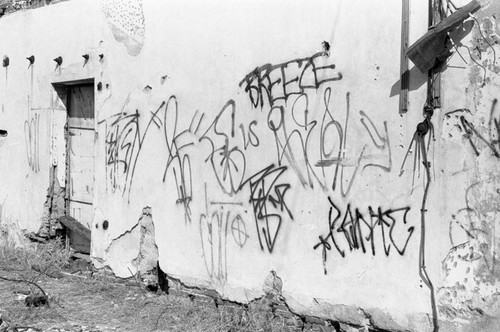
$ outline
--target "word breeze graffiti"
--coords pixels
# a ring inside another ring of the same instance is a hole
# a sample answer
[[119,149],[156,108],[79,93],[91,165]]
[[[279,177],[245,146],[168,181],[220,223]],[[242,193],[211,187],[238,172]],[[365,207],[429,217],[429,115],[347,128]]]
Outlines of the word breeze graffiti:
[[[274,137],[273,145],[276,149],[276,161],[278,166],[287,165],[297,176],[302,186],[313,188],[317,185],[325,192],[339,190],[345,198],[355,183],[357,176],[368,168],[376,168],[389,173],[392,167],[392,155],[386,120],[377,125],[364,110],[359,111],[359,121],[366,132],[356,134],[356,142],[362,140],[366,142],[362,147],[354,149],[352,141],[348,136],[351,115],[350,106],[350,93],[346,92],[345,111],[340,110],[337,103],[332,99],[332,89],[336,81],[342,80],[342,74],[335,70],[335,66],[323,51],[309,57],[297,59],[278,64],[267,64],[257,67],[243,78],[240,83],[251,103],[251,107],[267,113],[267,125]],[[316,107],[325,107],[319,112],[312,110]]]
[[322,251],[322,257],[325,276],[327,272],[326,264],[328,253],[333,247],[342,258],[346,257],[346,248],[350,251],[359,250],[366,254],[369,250],[374,257],[377,252],[377,247],[376,242],[380,240],[383,248],[383,253],[388,257],[393,247],[399,255],[404,255],[410,239],[414,232],[415,227],[411,226],[405,229],[400,227],[408,224],[407,217],[410,207],[384,210],[380,207],[375,209],[370,206],[368,208],[368,214],[362,214],[358,208],[352,208],[349,203],[343,212],[328,196],[328,200],[330,204],[328,222],[328,231],[326,235],[320,235],[318,243],[314,245],[313,249],[315,250],[321,247]]
[[337,81],[342,79],[342,74],[335,70],[335,64],[325,64],[324,52],[318,52],[310,57],[300,58],[274,65],[270,64],[266,64],[258,67],[248,74],[245,77],[239,84],[240,87],[244,86],[245,93],[246,91],[254,108],[263,107],[266,101],[270,107],[279,101],[286,101],[289,96],[296,94],[301,94],[308,89],[318,89],[320,85],[328,82]]

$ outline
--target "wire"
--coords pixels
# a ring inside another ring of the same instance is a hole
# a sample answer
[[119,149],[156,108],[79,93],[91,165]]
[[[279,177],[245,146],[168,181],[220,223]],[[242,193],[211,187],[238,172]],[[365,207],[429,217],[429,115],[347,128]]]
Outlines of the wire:
[[448,2],[447,4],[447,9],[452,15],[454,12],[454,10],[452,10]]
[[485,67],[478,62],[473,58],[469,47],[465,45],[463,45],[468,51],[470,57],[472,61],[482,68],[484,71],[483,84],[487,83],[486,82],[486,75],[487,71]]
[[422,199],[421,212],[421,236],[420,240],[419,261],[419,274],[424,284],[429,288],[431,295],[432,321],[433,319],[433,332],[437,332],[439,330],[438,319],[438,314],[435,297],[435,292],[433,284],[428,274],[426,269],[425,258],[425,237],[426,233],[425,220],[426,205],[429,188],[431,182],[430,171],[430,167],[427,162],[427,157],[424,145],[422,145],[422,154],[424,161],[424,166],[427,174],[427,178]]
[[461,54],[458,49],[457,45],[456,45],[451,37],[451,35],[448,31],[448,37],[452,45],[455,49],[456,51],[464,62],[464,63],[468,65],[468,63],[465,59]]
[[454,3],[450,0],[447,0],[447,2],[448,8],[450,4],[453,6],[454,10],[457,10],[457,8]]
[[489,42],[484,36],[482,32],[481,26],[479,22],[473,15],[469,13],[469,16],[475,20],[475,21],[478,25],[478,29],[480,34],[483,39],[489,46],[492,49],[493,53],[493,64],[496,65],[496,52],[492,45]]

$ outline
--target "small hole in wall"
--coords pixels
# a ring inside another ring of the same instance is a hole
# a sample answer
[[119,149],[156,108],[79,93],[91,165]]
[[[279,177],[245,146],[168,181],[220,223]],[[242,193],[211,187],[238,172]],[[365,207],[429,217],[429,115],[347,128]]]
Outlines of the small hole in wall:
[[110,84],[108,84],[110,83],[106,84],[106,89],[109,89],[110,88]]
[[7,130],[4,130],[0,129],[0,137],[7,137],[8,134]]
[[97,85],[97,90],[100,91],[102,90],[102,84],[100,81]]
[[98,224],[96,224],[95,227],[97,230],[99,228]]
[[329,42],[325,41],[322,42],[322,47],[325,52],[328,52],[330,50],[330,46]]
[[109,226],[109,222],[106,220],[104,220],[103,225],[103,229],[106,230],[107,230]]
[[330,54],[330,46],[329,42],[325,41],[324,40],[321,44],[323,49],[323,56],[324,56],[328,57]]

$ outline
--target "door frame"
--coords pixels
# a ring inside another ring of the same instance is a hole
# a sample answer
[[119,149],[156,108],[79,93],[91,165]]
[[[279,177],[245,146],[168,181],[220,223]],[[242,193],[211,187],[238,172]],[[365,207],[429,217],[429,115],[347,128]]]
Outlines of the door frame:
[[[64,207],[65,215],[71,216],[70,209],[71,190],[70,163],[70,151],[71,147],[70,140],[70,130],[69,121],[71,90],[74,87],[84,85],[92,85],[94,95],[93,99],[94,117],[92,128],[94,132],[94,138],[97,130],[97,124],[96,119],[97,115],[96,100],[96,87],[94,78],[87,78],[89,79],[84,79],[62,82],[55,82],[51,84],[64,105],[66,110],[66,120],[64,128],[65,154],[65,182],[64,184],[65,188]],[[93,168],[92,185],[95,186],[95,154],[96,148],[94,139],[93,144],[94,155]],[[89,227],[81,222],[81,220],[76,220],[91,231],[93,227]],[[75,249],[82,251],[80,247]],[[94,194],[92,194],[93,198]]]
[[[70,162],[71,154],[71,143],[70,126],[69,122],[70,116],[69,116],[71,104],[70,100],[71,98],[71,90],[75,87],[86,85],[92,85],[94,89],[94,101],[93,99],[94,114],[92,130],[93,130],[95,136],[96,129],[95,106],[95,85],[93,79],[91,82],[85,81],[72,82],[72,84],[65,84],[66,88],[67,106],[66,113],[67,115],[65,129],[66,153],[66,199],[67,197],[65,210],[67,215],[70,215],[71,188],[72,187],[70,182],[71,178],[70,174],[71,170],[71,160]],[[95,164],[93,170],[92,184],[94,185],[95,179]],[[93,148],[94,158],[95,156],[95,140],[91,143],[94,145]]]

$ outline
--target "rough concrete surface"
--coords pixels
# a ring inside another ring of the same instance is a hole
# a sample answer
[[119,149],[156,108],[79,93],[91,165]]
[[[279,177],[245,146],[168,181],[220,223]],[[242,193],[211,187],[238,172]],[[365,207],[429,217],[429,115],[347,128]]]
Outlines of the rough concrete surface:
[[[450,32],[446,45],[450,52],[437,78],[427,86],[428,78],[410,63],[407,112],[400,113],[401,74],[401,2],[380,0],[264,2],[192,1],[178,2],[102,0],[98,1],[71,0],[35,9],[15,12],[0,17],[0,47],[10,64],[0,68],[0,199],[3,225],[14,225],[29,232],[37,231],[50,214],[59,214],[76,189],[86,190],[91,198],[69,213],[76,219],[87,220],[92,232],[91,259],[98,268],[109,267],[119,278],[136,276],[157,266],[188,287],[214,292],[224,300],[247,305],[280,284],[280,299],[296,314],[324,318],[362,328],[401,331],[445,331],[498,330],[500,274],[496,265],[500,243],[499,202],[500,122],[498,100],[500,64],[500,5],[494,1],[481,1],[482,8]],[[89,156],[80,155],[66,143],[74,138],[65,124],[71,108],[68,97],[83,83],[94,85],[93,117],[80,116],[77,121],[90,125],[85,135]],[[408,42],[412,44],[428,31],[428,3],[411,1]],[[80,157],[91,184],[81,184],[66,162]],[[427,99],[429,89],[441,106],[432,108]],[[265,280],[274,287],[262,289]],[[34,55],[33,65],[25,58]],[[470,1],[456,1],[461,7]],[[53,60],[64,59],[59,66]]]

